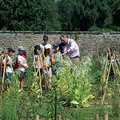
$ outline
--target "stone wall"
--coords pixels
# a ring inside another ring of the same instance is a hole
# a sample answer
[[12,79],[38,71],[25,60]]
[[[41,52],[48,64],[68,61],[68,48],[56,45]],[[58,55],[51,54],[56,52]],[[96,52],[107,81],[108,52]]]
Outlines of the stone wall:
[[34,45],[38,45],[44,41],[42,39],[44,34],[47,34],[49,38],[49,43],[52,44],[55,42],[60,42],[60,35],[63,34],[68,34],[71,38],[75,39],[79,46],[80,50],[81,56],[87,55],[91,57],[95,57],[96,55],[101,56],[105,55],[108,47],[112,47],[113,46],[117,48],[118,55],[120,52],[120,47],[119,49],[120,43],[120,32],[111,32],[107,33],[97,32],[68,32],[49,32],[25,31],[27,32],[21,31],[5,31],[0,31],[0,47],[6,48],[11,47],[15,49],[17,54],[17,48],[19,45],[23,45],[26,49],[27,50],[27,54],[31,54],[31,53],[33,50]]

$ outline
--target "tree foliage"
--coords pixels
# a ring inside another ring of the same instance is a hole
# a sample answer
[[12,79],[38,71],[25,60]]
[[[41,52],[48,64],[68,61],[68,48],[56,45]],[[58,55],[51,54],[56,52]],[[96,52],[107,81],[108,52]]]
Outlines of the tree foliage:
[[32,31],[30,30],[39,31],[54,31],[61,30],[68,31],[74,31],[72,30],[79,31],[98,30],[102,29],[115,30],[119,30],[120,20],[119,22],[120,14],[120,0],[0,0],[0,30],[27,30]]
[[[59,11],[61,18],[61,25],[63,30],[69,29],[72,30],[80,30],[85,31],[89,30],[90,27],[95,26],[101,28],[105,27],[109,24],[111,24],[112,20],[111,18],[112,14],[111,8],[110,8],[107,0],[76,0],[62,0],[58,2],[62,3],[58,5]],[[70,15],[70,16],[68,15],[67,17],[68,12]],[[67,20],[68,18],[69,20],[69,21]],[[70,7],[71,6],[73,7]]]
[[0,20],[1,22],[0,29],[6,30],[41,30],[45,31],[50,30],[59,30],[60,28],[60,24],[58,20],[58,16],[57,7],[55,4],[54,0],[47,0],[49,1],[43,0],[5,0],[0,2]]

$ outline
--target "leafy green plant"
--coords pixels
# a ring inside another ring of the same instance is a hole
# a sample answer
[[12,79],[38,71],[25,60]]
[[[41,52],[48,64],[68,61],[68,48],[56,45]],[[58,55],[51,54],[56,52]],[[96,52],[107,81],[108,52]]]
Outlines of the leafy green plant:
[[57,77],[55,81],[56,81],[59,93],[61,97],[60,99],[63,101],[63,104],[75,106],[89,107],[90,105],[88,100],[91,98],[93,98],[91,91],[91,86],[90,82],[91,78],[89,74],[90,70],[91,59],[87,58],[89,57],[84,57],[81,61],[77,67],[76,66],[72,66],[72,69],[70,64],[68,64],[68,58],[65,64],[65,61],[59,69],[59,73],[58,71]]

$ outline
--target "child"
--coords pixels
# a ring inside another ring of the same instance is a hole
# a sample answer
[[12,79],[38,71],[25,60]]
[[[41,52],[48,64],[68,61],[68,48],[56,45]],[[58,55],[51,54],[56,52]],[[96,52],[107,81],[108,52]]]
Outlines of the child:
[[5,58],[4,61],[5,64],[5,59],[6,61],[6,78],[10,79],[9,80],[9,83],[11,83],[11,78],[13,71],[13,62],[11,57],[12,55],[12,54],[16,51],[11,48],[8,48],[7,51],[8,51],[8,55],[7,60]]
[[[15,63],[15,70],[19,67],[18,62],[18,57],[17,55]],[[22,46],[18,46],[18,56],[19,54],[20,54],[20,50],[25,48]]]
[[[44,49],[45,49],[43,57],[44,59],[43,58],[44,62],[45,70],[45,74],[47,74],[49,78],[49,83],[48,84],[49,86],[48,87],[50,88],[51,79],[52,75],[51,70],[51,58],[50,51],[50,47],[46,45]],[[44,57],[44,55],[45,55],[45,56]]]
[[59,50],[59,44],[55,43],[54,45],[53,43],[53,47],[54,51],[52,57],[52,70],[53,74],[56,74],[56,71],[60,66],[63,59],[62,60],[62,55]]
[[[35,45],[37,46],[34,46],[34,61],[33,59],[34,63],[34,66],[33,67],[35,72],[39,71],[37,70],[40,69],[41,76],[42,74],[42,68],[43,64],[42,66],[42,60],[41,53],[39,53],[41,49],[39,45]],[[37,75],[39,76],[39,72]],[[40,55],[40,56],[39,57],[39,55]]]
[[26,57],[24,54],[25,49],[23,48],[21,48],[19,52],[18,58],[19,70],[19,76],[18,74],[19,80],[19,87],[22,91],[23,89],[23,82],[25,75],[26,69],[28,69],[28,67]]
[[50,54],[52,54],[52,46],[53,45],[49,44],[48,40],[48,36],[46,35],[44,35],[43,38],[43,42],[44,43],[40,44],[40,47],[43,51],[44,53],[45,47],[49,47],[50,51]]
[[66,43],[62,43],[62,41],[59,45],[59,50],[61,53],[62,55],[65,51],[65,49]]
[[48,70],[51,66],[51,62],[50,51],[50,47],[49,46],[45,46],[45,51],[44,52],[45,58],[44,63],[46,68],[47,66]]

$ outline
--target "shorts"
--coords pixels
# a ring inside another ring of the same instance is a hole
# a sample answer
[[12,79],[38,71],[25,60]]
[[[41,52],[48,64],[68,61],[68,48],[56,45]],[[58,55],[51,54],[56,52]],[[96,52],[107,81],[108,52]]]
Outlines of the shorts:
[[78,65],[79,63],[79,57],[73,57],[75,58],[70,58],[73,64]]
[[25,77],[25,73],[27,72],[19,71],[19,73],[18,77],[22,79]]

